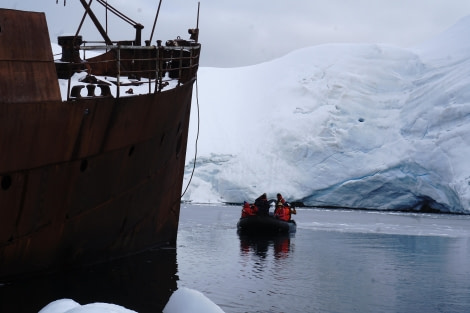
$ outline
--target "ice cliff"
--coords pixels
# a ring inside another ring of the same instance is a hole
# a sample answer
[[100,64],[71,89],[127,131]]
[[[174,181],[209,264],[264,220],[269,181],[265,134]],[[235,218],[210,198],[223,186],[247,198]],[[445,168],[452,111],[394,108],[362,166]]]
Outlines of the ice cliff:
[[470,44],[467,38],[470,32],[470,17],[461,20],[455,26],[421,46],[407,49],[377,44],[335,44],[315,46],[293,52],[279,59],[249,67],[223,69],[215,68],[201,68],[198,75],[197,91],[194,95],[184,188],[189,180],[193,166],[199,115],[199,133],[195,173],[183,200],[206,203],[253,201],[260,193],[267,192],[270,198],[280,191],[289,201],[301,201],[307,205],[349,207],[353,208],[433,210],[470,213],[470,131]]

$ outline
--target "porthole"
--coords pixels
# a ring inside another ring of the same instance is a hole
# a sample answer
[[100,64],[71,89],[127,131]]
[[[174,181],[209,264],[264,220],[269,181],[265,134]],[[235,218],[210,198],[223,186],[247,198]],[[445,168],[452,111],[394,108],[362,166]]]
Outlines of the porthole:
[[10,175],[5,175],[7,176],[3,176],[1,182],[1,186],[3,190],[7,190],[11,187],[12,183],[12,179]]
[[85,159],[86,160],[82,160],[80,166],[80,171],[83,172],[87,169],[88,165],[88,161]]

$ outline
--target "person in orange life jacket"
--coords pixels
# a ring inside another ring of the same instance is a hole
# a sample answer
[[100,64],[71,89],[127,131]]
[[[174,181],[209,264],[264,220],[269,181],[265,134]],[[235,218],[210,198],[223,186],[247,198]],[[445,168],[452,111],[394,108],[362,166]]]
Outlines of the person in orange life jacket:
[[283,219],[284,215],[284,208],[283,210],[284,204],[283,206],[282,202],[277,202],[276,207],[274,211],[274,217],[278,218],[279,219]]
[[257,209],[254,205],[250,205],[248,202],[244,201],[244,202],[242,210],[242,218],[249,216],[253,216],[256,215]]
[[296,212],[295,208],[291,208],[288,204],[285,205],[281,203],[283,202],[278,202],[277,206],[276,207],[274,215],[275,217],[281,219],[279,220],[287,221],[291,220],[291,214],[296,214]]
[[257,208],[258,210],[257,214],[260,215],[269,215],[269,209],[270,207],[269,202],[268,202],[266,193],[263,193],[261,196],[256,199],[254,204]]
[[283,205],[287,202],[285,200],[280,193],[277,193],[277,202],[281,202]]

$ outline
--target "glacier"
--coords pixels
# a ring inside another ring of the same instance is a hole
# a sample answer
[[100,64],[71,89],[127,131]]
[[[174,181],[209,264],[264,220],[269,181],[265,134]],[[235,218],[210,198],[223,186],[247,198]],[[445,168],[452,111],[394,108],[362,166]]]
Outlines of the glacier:
[[380,44],[328,44],[301,49],[274,60],[252,66],[233,68],[200,68],[194,94],[182,200],[195,203],[239,203],[253,200],[265,191],[272,198],[280,191],[288,201],[298,201],[310,206],[359,208],[364,209],[432,211],[456,213],[470,213],[470,166],[466,159],[470,152],[470,47],[467,39],[470,28],[470,16],[428,42],[412,48],[402,48]]

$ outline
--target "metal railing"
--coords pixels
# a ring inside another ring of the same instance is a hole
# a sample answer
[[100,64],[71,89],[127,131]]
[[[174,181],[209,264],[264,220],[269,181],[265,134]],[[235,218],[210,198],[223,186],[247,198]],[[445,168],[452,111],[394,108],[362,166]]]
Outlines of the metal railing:
[[[124,77],[131,78],[137,81],[139,85],[148,84],[148,93],[155,93],[163,91],[165,87],[170,86],[173,81],[173,88],[192,80],[196,75],[199,66],[200,44],[192,42],[186,42],[190,45],[161,46],[163,45],[154,46],[112,45],[86,45],[94,42],[83,42],[79,49],[83,52],[83,60],[79,63],[68,63],[70,72],[84,71],[89,75],[95,77],[106,77],[106,82],[110,82],[116,86],[115,97],[121,97],[121,87],[126,86],[123,82]],[[73,93],[72,79],[70,74],[68,81],[68,98],[76,98],[81,97],[80,90],[85,86],[83,85]],[[100,53],[87,59],[86,54],[87,51],[100,51]],[[88,92],[88,96],[93,96],[94,89],[87,86]],[[111,92],[103,91],[103,87],[102,92],[100,96],[112,96]],[[95,84],[101,87],[103,86],[99,82]]]

